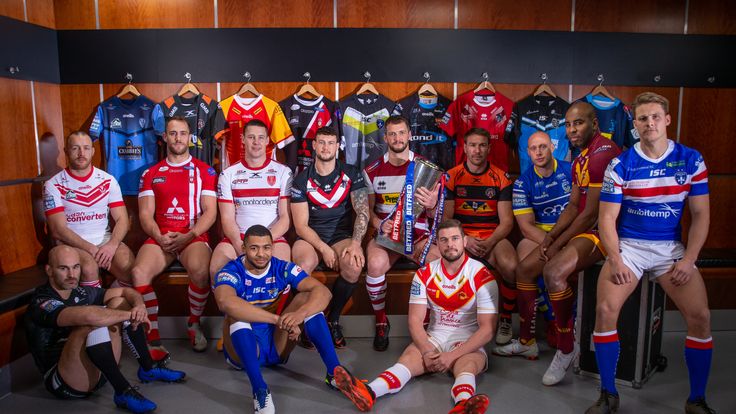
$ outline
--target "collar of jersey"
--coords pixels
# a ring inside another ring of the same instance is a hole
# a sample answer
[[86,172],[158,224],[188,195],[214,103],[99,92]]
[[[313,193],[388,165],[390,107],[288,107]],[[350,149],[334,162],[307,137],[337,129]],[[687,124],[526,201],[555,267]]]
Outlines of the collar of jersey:
[[140,96],[137,96],[132,99],[123,99],[117,96],[113,97],[117,101],[116,103],[123,107],[127,108],[131,108],[135,107],[137,102],[143,95],[138,95]]
[[259,279],[259,280],[263,278],[270,273],[271,261],[269,261],[269,262],[263,273],[259,274],[258,275],[250,272],[246,267],[244,263],[245,259],[245,255],[242,255],[240,259],[240,263],[243,268],[244,272],[249,276],[255,279]]
[[263,96],[262,94],[258,95],[257,97],[251,98],[244,98],[236,94],[235,96],[234,94],[234,101],[241,107],[245,109],[249,109],[256,105],[256,104],[262,100]]
[[[409,156],[408,161],[413,161],[415,157],[415,153],[414,152],[410,150],[409,152]],[[389,163],[389,152],[388,150],[384,156],[384,163]]]
[[256,171],[264,168],[270,163],[271,159],[267,157],[266,158],[265,162],[261,165],[256,167],[249,165],[245,160],[241,160],[239,161],[242,165],[248,169]]
[[620,100],[617,98],[612,100],[604,96],[588,94],[586,96],[586,100],[597,109],[602,110],[608,110],[615,107],[619,104]]
[[165,159],[166,164],[171,167],[178,167],[183,166],[191,162],[192,160],[192,156],[190,155],[188,159],[180,163],[176,164],[169,162],[168,159]]
[[469,257],[466,253],[464,258],[463,262],[456,272],[453,274],[449,274],[445,267],[444,262],[441,258],[440,260],[441,266],[441,270],[446,277],[450,280],[454,280],[457,276],[459,274],[460,274],[464,267],[467,263]]
[[68,175],[78,181],[83,182],[87,181],[93,174],[96,167],[92,166],[89,173],[87,175],[83,176],[78,176],[73,173],[72,172],[68,167],[66,168],[65,169]]
[[651,158],[644,154],[641,148],[641,142],[637,142],[633,147],[637,154],[645,160],[656,164],[660,162],[666,158],[674,149],[674,143],[671,139],[667,139],[668,143],[668,147],[662,155],[656,159]]
[[307,106],[315,106],[319,104],[322,100],[324,97],[324,95],[320,95],[312,100],[302,98],[295,94],[293,95],[295,100],[302,105]]
[[[496,99],[496,95],[494,94],[475,94],[474,92],[473,97],[473,102],[477,105],[483,107],[489,107],[495,104],[497,100]],[[478,98],[481,97],[487,97],[489,96],[493,98],[488,102],[479,102]]]
[[[539,173],[536,168],[536,165],[534,165],[533,168],[534,171],[537,176],[543,179],[546,178]],[[558,164],[557,160],[553,157],[554,164],[553,171],[553,175],[556,171],[558,166]]]

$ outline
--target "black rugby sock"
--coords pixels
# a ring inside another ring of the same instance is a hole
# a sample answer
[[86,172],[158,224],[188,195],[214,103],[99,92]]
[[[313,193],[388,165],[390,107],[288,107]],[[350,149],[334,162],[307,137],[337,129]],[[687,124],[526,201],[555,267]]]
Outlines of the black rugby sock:
[[338,321],[344,307],[351,297],[354,290],[358,283],[350,283],[340,276],[334,283],[332,290],[333,295],[330,307],[329,306],[328,322],[334,323]]
[[134,330],[129,322],[126,322],[123,331],[123,339],[128,346],[141,367],[146,371],[150,370],[155,366],[148,350],[144,328],[141,324]]
[[102,327],[94,330],[88,334],[86,344],[86,351],[90,360],[102,373],[114,389],[116,394],[121,394],[130,387],[129,383],[120,371],[113,350],[109,332],[107,327]]

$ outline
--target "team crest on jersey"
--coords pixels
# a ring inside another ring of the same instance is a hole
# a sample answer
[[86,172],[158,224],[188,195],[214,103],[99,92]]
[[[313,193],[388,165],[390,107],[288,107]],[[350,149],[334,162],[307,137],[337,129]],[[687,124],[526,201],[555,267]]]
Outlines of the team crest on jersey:
[[457,195],[461,197],[466,197],[467,195],[467,190],[463,187],[458,187],[456,190]]
[[496,189],[492,187],[485,189],[485,194],[489,199],[493,199],[496,195]]
[[143,118],[139,118],[139,124],[141,128],[144,128],[146,123],[146,120]]
[[276,181],[276,177],[273,175],[269,175],[267,178],[267,183],[271,186],[275,185]]
[[568,180],[564,179],[566,180],[562,180],[561,184],[562,188],[565,193],[569,193],[571,190],[571,184]]
[[55,299],[49,299],[40,304],[40,308],[44,311],[48,313],[52,312],[64,304],[60,301]]
[[675,178],[676,182],[680,185],[684,185],[685,184],[687,179],[687,175],[686,172],[680,170],[675,173]]

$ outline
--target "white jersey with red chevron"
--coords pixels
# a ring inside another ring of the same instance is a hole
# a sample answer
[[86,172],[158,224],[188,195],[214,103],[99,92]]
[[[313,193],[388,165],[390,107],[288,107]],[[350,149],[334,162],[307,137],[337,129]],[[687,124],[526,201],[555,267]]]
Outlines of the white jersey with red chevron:
[[498,287],[494,277],[486,267],[480,262],[466,256],[459,270],[453,274],[448,274],[441,259],[436,260],[425,265],[416,272],[410,290],[410,304],[418,304],[428,306],[430,313],[430,321],[428,332],[443,331],[451,331],[454,335],[471,334],[478,329],[477,315],[497,313],[498,295]]
[[90,243],[97,245],[103,242],[109,230],[109,208],[124,206],[120,186],[113,176],[93,166],[88,175],[83,177],[74,176],[69,169],[65,169],[55,175],[44,184],[44,209],[47,216],[64,212],[68,227],[83,239]]
[[162,233],[169,231],[179,231],[192,228],[202,213],[201,202],[201,197],[215,197],[215,183],[216,173],[214,169],[204,162],[190,156],[186,161],[175,165],[165,159],[145,171],[141,178],[139,197],[155,197],[155,211],[154,218]]
[[233,203],[235,207],[235,219],[242,236],[250,226],[258,224],[269,227],[278,220],[278,204],[281,199],[290,197],[292,182],[292,172],[288,167],[276,161],[267,158],[263,165],[256,167],[251,167],[241,160],[223,171],[220,175],[218,183],[218,203]]

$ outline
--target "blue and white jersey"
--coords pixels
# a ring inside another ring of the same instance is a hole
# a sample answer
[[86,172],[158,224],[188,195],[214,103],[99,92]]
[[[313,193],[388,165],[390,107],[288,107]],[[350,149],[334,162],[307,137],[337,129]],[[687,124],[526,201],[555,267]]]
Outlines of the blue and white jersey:
[[276,314],[281,294],[290,289],[296,289],[300,282],[309,276],[304,270],[295,264],[272,257],[267,269],[261,275],[256,275],[248,271],[242,263],[246,258],[242,255],[226,264],[216,275],[213,289],[223,285],[232,287],[236,291],[236,295],[250,304]]
[[572,187],[571,166],[570,162],[554,160],[555,164],[553,173],[548,177],[543,177],[538,173],[533,165],[529,168],[515,181],[514,185],[512,203],[514,216],[533,213],[535,218],[535,225],[545,231],[550,231],[557,221],[561,213],[568,204]]
[[668,148],[660,158],[652,159],[643,154],[639,143],[612,160],[605,173],[600,197],[601,201],[621,204],[617,227],[619,238],[660,241],[681,241],[681,218],[687,196],[708,195],[708,175],[706,166],[700,152],[668,139]]
[[152,115],[154,104],[150,99],[141,95],[132,100],[122,99],[116,96],[110,98],[99,105],[95,116],[90,127],[90,136],[94,139],[102,138],[103,153],[106,164],[106,171],[118,181],[123,195],[137,195],[140,177],[145,170],[156,162],[158,157],[158,149],[157,140],[153,127]]

